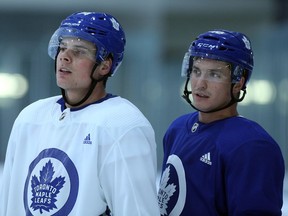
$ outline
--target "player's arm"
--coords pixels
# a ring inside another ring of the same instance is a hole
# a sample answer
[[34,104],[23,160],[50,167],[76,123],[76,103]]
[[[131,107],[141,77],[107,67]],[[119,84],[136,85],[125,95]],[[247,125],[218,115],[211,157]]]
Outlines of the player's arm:
[[154,136],[154,132],[152,128],[148,126],[141,126],[129,129],[129,130],[115,141],[110,150],[101,169],[100,176],[101,185],[109,207],[113,215],[124,216],[130,215],[137,216],[143,216],[160,215],[157,199],[156,186],[156,146]]
[[229,164],[227,168],[227,174],[226,178],[227,182],[227,199],[229,212],[228,214],[232,216],[248,215],[275,216],[280,216],[283,202],[282,198],[283,194],[283,182],[285,170],[284,169],[284,162],[281,151],[277,145],[264,141],[258,141],[251,143],[247,143],[236,150],[230,155]]

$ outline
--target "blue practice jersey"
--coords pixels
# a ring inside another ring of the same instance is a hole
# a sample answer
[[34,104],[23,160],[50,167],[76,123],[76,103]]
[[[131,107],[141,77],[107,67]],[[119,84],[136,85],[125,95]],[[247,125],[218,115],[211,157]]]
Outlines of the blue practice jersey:
[[198,117],[198,112],[185,115],[175,120],[168,129],[164,137],[164,159],[161,180],[158,195],[158,200],[161,211],[161,215],[182,216],[241,216],[245,215],[270,216],[277,216],[281,214],[284,172],[284,160],[280,149],[278,145],[264,129],[255,122],[239,116],[225,119],[206,124],[199,122]]

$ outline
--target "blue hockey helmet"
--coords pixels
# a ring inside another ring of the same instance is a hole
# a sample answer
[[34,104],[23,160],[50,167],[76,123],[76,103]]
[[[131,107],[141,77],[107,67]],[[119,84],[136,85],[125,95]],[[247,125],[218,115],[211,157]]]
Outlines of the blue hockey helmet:
[[66,37],[74,37],[82,39],[88,41],[92,43],[96,46],[96,53],[95,60],[99,63],[106,59],[107,57],[111,55],[113,60],[111,70],[110,72],[112,77],[122,62],[124,54],[124,48],[126,43],[125,34],[122,27],[118,21],[114,17],[110,15],[105,13],[87,12],[78,12],[69,16],[61,22],[59,28],[55,31],[50,40],[48,47],[48,53],[51,58],[55,59],[57,55],[59,46],[62,39]]
[[183,61],[182,72],[183,77],[187,71],[189,67],[190,57],[195,57],[208,58],[227,62],[232,64],[232,71],[231,78],[232,82],[238,82],[244,74],[246,79],[243,88],[244,89],[246,88],[246,84],[249,80],[251,76],[253,68],[253,53],[250,41],[247,36],[241,33],[232,31],[224,30],[212,30],[199,35],[191,44],[188,51],[185,56]]

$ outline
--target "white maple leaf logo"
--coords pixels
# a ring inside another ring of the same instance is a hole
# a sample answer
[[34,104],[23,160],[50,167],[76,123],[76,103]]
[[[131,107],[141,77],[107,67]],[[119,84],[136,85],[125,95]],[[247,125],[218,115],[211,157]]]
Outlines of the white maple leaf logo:
[[249,41],[244,35],[242,39],[242,40],[244,43],[246,48],[250,50],[251,48],[251,46]]
[[222,31],[216,30],[214,31],[210,31],[211,33],[220,34],[218,35],[223,34],[225,33]]
[[91,14],[91,12],[81,12],[77,14],[82,14],[86,16],[87,15]]
[[110,21],[112,22],[113,28],[117,30],[118,31],[119,31],[120,25],[114,18],[111,18]]
[[158,194],[158,202],[160,209],[161,216],[162,215],[167,215],[167,211],[166,210],[168,206],[167,205],[170,198],[174,193],[176,190],[176,185],[174,184],[168,184],[168,182],[170,178],[170,166],[168,166],[163,173],[160,183],[160,186]]

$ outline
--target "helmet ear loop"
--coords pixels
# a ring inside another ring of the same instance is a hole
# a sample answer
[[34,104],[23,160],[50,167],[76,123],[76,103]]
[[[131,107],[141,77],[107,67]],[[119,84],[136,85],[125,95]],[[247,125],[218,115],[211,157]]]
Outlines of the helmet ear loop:
[[194,105],[193,107],[191,100],[189,99],[189,95],[192,94],[192,93],[193,92],[188,90],[188,86],[190,79],[190,73],[192,72],[188,72],[187,75],[187,77],[185,85],[183,92],[182,98],[184,98],[194,109]]
[[[238,82],[233,82],[231,86],[231,95],[232,101],[239,102],[243,101],[244,97],[245,99],[246,91],[246,85],[245,87],[246,81],[245,81],[244,81],[241,90],[240,88],[239,96],[236,98],[234,97],[233,90],[234,87]],[[246,74],[247,74],[245,69],[242,69],[238,66],[234,66],[231,64],[229,64],[231,71],[233,71],[234,75],[239,76],[241,76],[241,79],[239,81],[243,78],[246,80]],[[240,92],[243,91],[242,95]],[[240,96],[241,94],[241,98]]]
[[[58,45],[57,51],[55,57],[54,66],[55,76],[57,72],[57,59],[60,51],[60,47]],[[65,102],[69,104],[67,98],[66,97],[65,90],[64,89],[60,87],[61,93],[63,98]]]
[[60,48],[58,45],[57,51],[55,56],[54,67],[55,74],[56,74],[57,66],[57,58],[59,54],[60,50]]
[[238,102],[244,101],[242,100],[245,98],[246,92],[246,88],[244,89],[239,90],[244,92],[241,94],[241,97],[237,98],[234,96],[233,91],[233,87],[234,87],[236,83],[232,83],[231,86],[231,93],[230,91],[231,97],[231,101]]
[[[183,92],[182,98],[183,98],[189,103],[191,107],[195,109],[195,108],[192,103],[193,102],[189,99],[189,95],[193,92],[188,90],[188,85],[190,80],[191,70],[192,72],[193,61],[193,57],[188,53],[186,53],[184,57],[185,64],[187,68],[186,71],[187,75],[186,74],[186,78],[187,76],[185,85]],[[183,69],[183,64],[182,66],[182,71]]]

